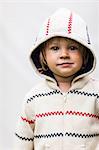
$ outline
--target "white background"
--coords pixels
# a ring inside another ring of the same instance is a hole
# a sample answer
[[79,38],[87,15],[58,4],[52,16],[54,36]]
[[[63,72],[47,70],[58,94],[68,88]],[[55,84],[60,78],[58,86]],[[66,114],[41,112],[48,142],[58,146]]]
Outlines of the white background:
[[[15,127],[19,113],[21,110],[23,99],[26,93],[42,79],[38,78],[33,70],[31,65],[29,61],[29,51],[32,46],[35,39],[40,26],[47,17],[54,12],[57,8],[64,7],[69,8],[75,11],[81,15],[88,24],[91,37],[91,41],[93,42],[95,48],[95,52],[97,56],[97,60],[99,60],[99,41],[98,43],[99,35],[99,0],[62,0],[58,1],[52,0],[47,1],[19,0],[11,0],[13,1],[2,0],[0,3],[0,150],[5,150],[12,149],[12,145],[13,141]],[[97,67],[93,75],[96,78],[98,78],[99,72],[99,61]]]

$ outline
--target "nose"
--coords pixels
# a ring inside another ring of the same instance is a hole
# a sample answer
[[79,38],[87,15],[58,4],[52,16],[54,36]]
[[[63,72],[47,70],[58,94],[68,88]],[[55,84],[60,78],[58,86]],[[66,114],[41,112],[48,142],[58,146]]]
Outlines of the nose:
[[70,58],[70,56],[68,50],[64,48],[64,49],[61,50],[60,54],[60,58],[63,59]]

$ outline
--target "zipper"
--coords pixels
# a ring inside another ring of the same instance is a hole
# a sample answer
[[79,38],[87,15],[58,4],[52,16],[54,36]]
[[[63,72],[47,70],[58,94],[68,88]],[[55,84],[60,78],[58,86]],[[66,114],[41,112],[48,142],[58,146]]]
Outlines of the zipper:
[[66,115],[65,117],[66,108],[66,105],[68,92],[62,92],[63,94],[63,100],[64,98],[63,107],[63,111],[64,115],[63,116],[63,133],[64,137],[63,135],[62,146],[62,150],[65,150],[65,143],[64,145],[65,141],[65,131],[66,133],[65,128],[65,123],[66,117],[65,119]]

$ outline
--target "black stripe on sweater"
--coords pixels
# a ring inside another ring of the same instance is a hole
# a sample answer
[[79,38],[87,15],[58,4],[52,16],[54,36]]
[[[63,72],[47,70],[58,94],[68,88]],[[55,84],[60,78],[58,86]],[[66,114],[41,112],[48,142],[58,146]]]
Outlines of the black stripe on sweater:
[[68,93],[80,95],[88,96],[89,98],[89,96],[99,98],[99,95],[96,93],[89,93],[84,91],[72,90],[68,92]]
[[28,138],[20,136],[16,133],[14,134],[20,139],[26,141],[33,141],[35,139],[33,138]]
[[34,138],[40,138],[38,139],[44,138],[48,138],[61,137],[65,136],[79,138],[91,138],[99,136],[99,133],[91,134],[82,134],[74,133],[70,133],[66,132],[65,134],[61,133],[55,133],[51,134],[53,133],[49,134],[43,134],[35,135]]
[[45,134],[35,135],[34,138],[46,138],[59,137],[63,137],[64,136],[63,133],[52,133],[54,134],[50,133],[52,134]]
[[59,94],[63,95],[60,91],[56,90],[52,91],[51,91],[47,93],[42,93],[34,95],[27,100],[27,104],[28,103],[35,99],[36,98],[47,96],[54,95],[55,94]]
[[[47,96],[54,95],[55,94],[59,94],[63,95],[64,94],[60,91],[56,90],[52,91],[51,91],[47,93],[42,93],[36,94],[31,97],[27,99],[27,103],[28,103],[35,99],[36,98]],[[72,90],[71,90],[67,93],[70,94],[68,93],[74,94],[87,96],[90,97],[88,96],[93,97],[99,98],[99,95],[96,93],[89,93],[84,91]]]
[[99,133],[91,134],[82,134],[74,133],[70,133],[66,132],[65,135],[65,136],[69,136],[81,138],[91,138],[99,136]]

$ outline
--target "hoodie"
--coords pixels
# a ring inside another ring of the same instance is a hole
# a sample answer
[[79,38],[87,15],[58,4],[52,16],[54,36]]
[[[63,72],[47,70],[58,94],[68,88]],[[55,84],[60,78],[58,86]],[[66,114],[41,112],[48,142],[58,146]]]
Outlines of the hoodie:
[[[96,60],[93,47],[89,35],[88,28],[84,20],[76,13],[70,10],[63,8],[59,9],[46,19],[42,25],[38,35],[32,48],[30,54],[30,59],[34,69],[41,76],[45,79],[40,83],[34,87],[26,94],[23,106],[22,113],[20,114],[15,134],[16,135],[15,146],[14,150],[73,150],[99,150],[99,82],[91,78],[90,75],[94,70],[96,65]],[[72,82],[71,87],[67,92],[63,92],[59,89],[51,71],[49,70],[43,72],[40,60],[40,49],[42,44],[53,37],[65,37],[76,41],[82,45],[86,48],[89,56],[86,66],[84,70],[78,73],[78,75],[74,78]]]

